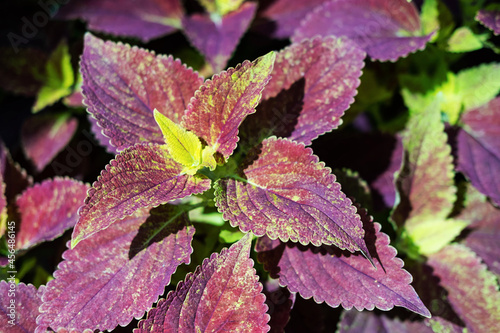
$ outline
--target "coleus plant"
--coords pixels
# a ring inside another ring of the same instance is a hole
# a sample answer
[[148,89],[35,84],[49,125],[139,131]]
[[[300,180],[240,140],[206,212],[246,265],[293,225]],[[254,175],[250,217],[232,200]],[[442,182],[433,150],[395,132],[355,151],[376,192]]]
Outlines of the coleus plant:
[[[83,92],[95,138],[115,156],[92,186],[68,178],[54,177],[35,184],[1,147],[0,233],[7,235],[7,221],[17,221],[16,256],[74,227],[72,239],[52,279],[46,271],[43,281],[18,278],[41,287],[20,282],[16,288],[17,316],[15,329],[1,316],[0,329],[34,332],[116,330],[137,318],[134,331],[283,331],[292,332],[328,330],[320,325],[327,309],[343,306],[337,332],[433,332],[493,332],[499,324],[498,257],[499,249],[498,170],[498,79],[498,64],[493,63],[457,72],[447,68],[445,57],[432,46],[406,61],[398,60],[433,41],[450,53],[481,48],[489,34],[469,23],[446,36],[441,2],[425,0],[420,15],[413,4],[405,1],[309,1],[279,0],[263,6],[253,15],[276,24],[275,37],[291,37],[292,45],[222,72],[206,81],[178,60],[125,44],[106,41],[86,33],[80,62]],[[84,9],[74,0],[75,12],[89,21],[89,29],[100,31],[95,22],[114,28],[113,34],[130,36],[139,32],[165,34],[164,26],[180,27],[188,37],[188,20],[204,32],[205,22],[222,22],[239,8],[256,8],[254,3],[225,1],[200,1],[208,14],[184,14],[183,9],[168,11],[176,17],[164,20],[145,15],[174,2],[146,2],[139,8],[132,3],[88,2]],[[384,77],[397,82],[407,109],[403,126],[376,124],[399,135],[367,133],[370,129],[361,115],[352,124],[361,140],[336,129],[328,137],[326,148],[315,150],[327,163],[322,163],[308,146],[326,138],[322,134],[338,128],[357,107],[344,114],[355,98],[362,101],[391,99],[394,93],[384,84]],[[24,151],[39,173],[75,134],[77,120],[66,112],[29,118],[21,135]],[[490,10],[477,11],[464,13],[495,29]],[[1,299],[9,299],[12,282],[2,274]],[[386,312],[357,310],[390,310],[395,306],[410,309],[399,319]],[[216,71],[225,67],[226,60],[203,53]],[[366,54],[373,60],[399,61],[395,64],[368,63],[360,80]],[[65,68],[67,56],[53,57],[52,68]],[[54,99],[68,93],[67,84],[57,85]],[[398,75],[374,75],[376,68],[394,71]],[[473,40],[469,45],[458,38],[466,31]],[[391,212],[372,220],[380,206]],[[219,237],[229,247],[213,246]],[[325,165],[359,170],[332,170]],[[0,312],[8,315],[9,309],[1,303]],[[226,43],[220,34],[212,39]],[[290,26],[301,18],[298,28]],[[1,265],[10,265],[4,256]],[[252,256],[265,268],[253,263]]]

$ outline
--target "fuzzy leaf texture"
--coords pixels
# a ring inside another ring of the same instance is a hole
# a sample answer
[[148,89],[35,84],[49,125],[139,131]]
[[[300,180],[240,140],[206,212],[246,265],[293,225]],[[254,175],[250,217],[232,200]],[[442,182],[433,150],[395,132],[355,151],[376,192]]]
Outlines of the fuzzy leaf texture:
[[476,109],[467,112],[462,118],[463,124],[463,128],[458,135],[458,165],[457,169],[465,174],[479,191],[489,197],[498,205],[500,205],[500,141],[498,140],[500,133],[500,97],[497,97],[486,104]]
[[26,156],[31,160],[39,172],[43,170],[52,160],[70,141],[76,131],[78,124],[78,120],[67,113],[56,115],[50,114],[42,115],[37,115],[30,118],[24,122],[21,133],[21,138],[22,146]]
[[151,210],[140,209],[132,216],[125,218],[87,240],[83,240],[77,248],[68,250],[63,253],[63,261],[54,273],[54,280],[49,281],[43,299],[40,316],[37,321],[38,325],[37,333],[45,332],[44,328],[49,327],[56,331],[63,328],[69,331],[98,331],[113,330],[117,325],[125,326],[135,317],[140,319],[164,291],[165,286],[169,284],[172,275],[180,264],[190,262],[190,256],[193,250],[191,244],[195,230],[193,226],[187,226],[187,215],[176,206],[167,205]]
[[432,33],[424,36],[420,36],[420,18],[414,4],[405,0],[331,0],[317,7],[304,18],[292,37],[294,43],[316,35],[325,36],[333,35],[339,37],[345,36],[351,39],[373,59],[383,61],[395,61],[401,57],[405,57],[410,53],[425,48],[426,43],[430,40]]
[[330,37],[318,37],[291,45],[278,53],[270,82],[263,91],[263,100],[257,108],[257,113],[248,117],[247,121],[242,124],[241,133],[246,135],[248,141],[253,141],[274,135],[291,139],[308,145],[317,137],[338,127],[342,122],[341,118],[354,100],[360,82],[361,70],[364,65],[365,53],[349,40]]
[[275,59],[275,53],[271,52],[251,62],[246,61],[236,67],[223,72],[206,81],[195,94],[188,107],[182,121],[183,128],[190,130],[205,141],[209,147],[223,155],[226,159],[230,156],[236,147],[238,139],[238,128],[247,115],[255,112],[255,108],[261,99],[261,94],[264,88],[269,81]]
[[175,199],[179,199],[197,193],[201,193],[210,188],[210,180],[181,173],[184,167],[172,159],[167,150],[166,145],[151,144],[138,144],[125,150],[107,165],[89,191],[85,203],[79,210],[80,218],[73,232],[71,247],[73,248],[82,240],[108,227],[117,220],[131,214],[139,208],[151,208]]
[[364,309],[372,310],[376,307],[387,312],[395,306],[401,306],[426,317],[430,317],[430,313],[420,299],[411,285],[412,277],[403,267],[403,261],[396,257],[397,251],[391,246],[389,237],[380,231],[381,227],[379,223],[372,223],[370,217],[362,213],[366,233],[365,238],[370,250],[370,254],[374,259],[375,270],[363,256],[352,254],[346,251],[339,251],[335,248],[323,246],[319,248],[308,247],[261,238],[257,244],[258,260],[264,264],[264,268],[275,278],[279,278],[280,285],[286,286],[292,292],[299,292],[302,297],[306,299],[313,298],[316,303],[326,302],[330,307],[337,307],[341,304],[346,310],[354,307],[360,311]]
[[242,332],[266,332],[270,329],[267,324],[269,317],[266,313],[265,296],[261,293],[262,287],[253,268],[253,260],[249,258],[252,237],[248,234],[228,249],[223,249],[220,254],[214,253],[199,266],[194,273],[189,273],[184,281],[178,284],[176,290],[169,293],[166,299],[158,301],[157,307],[149,311],[147,318],[141,321],[138,329],[134,330],[135,333],[156,332],[214,332],[219,331]]
[[334,245],[352,252],[360,251],[369,257],[368,250],[363,238],[364,234],[362,222],[351,202],[340,189],[340,185],[335,180],[335,176],[312,154],[312,150],[290,140],[272,137],[263,141],[255,160],[243,172],[244,181],[232,179],[224,179],[216,182],[216,205],[223,214],[224,219],[229,220],[233,227],[238,226],[242,232],[251,231],[258,236],[266,235],[273,239],[279,239],[285,242],[289,240],[306,245],[311,243],[317,246],[323,244]]
[[[23,283],[17,284],[12,284],[3,280],[0,283],[0,294],[3,302],[0,305],[0,332],[19,333],[34,332],[36,328],[36,319],[39,313],[39,307],[42,303],[41,299],[45,289],[44,285],[38,289],[34,286],[30,284],[27,285]],[[15,307],[13,310],[8,308],[10,304],[10,299],[14,301]],[[10,296],[14,288],[15,297]]]
[[450,148],[447,143],[447,136],[444,131],[444,125],[441,121],[437,100],[426,109],[413,113],[403,134],[403,144],[405,152],[404,162],[396,181],[399,197],[398,203],[392,214],[392,218],[399,227],[403,226],[411,239],[423,254],[435,252],[454,239],[467,224],[461,221],[446,220],[452,209],[456,198],[456,190],[454,183],[453,161]]
[[191,43],[204,55],[206,60],[212,67],[213,72],[217,73],[223,70],[226,66],[227,62],[236,48],[241,38],[247,30],[256,12],[257,5],[252,2],[247,2],[236,10],[221,17],[219,22],[214,22],[211,15],[205,13],[201,14],[196,13],[189,16],[185,16],[183,20],[183,31]]
[[126,0],[118,2],[111,0],[74,0],[62,7],[56,17],[60,19],[81,19],[88,22],[88,28],[95,31],[108,33],[117,36],[135,37],[140,39],[144,42],[170,33],[181,27],[181,22],[184,12],[181,2],[178,0],[147,0],[138,2],[134,0]]
[[51,240],[63,234],[64,231],[74,226],[78,219],[78,209],[85,200],[89,186],[78,181],[66,178],[55,178],[52,180],[47,180],[30,188],[25,191],[18,197],[16,202],[21,216],[21,222],[17,229],[16,246],[17,249],[27,249],[41,242]]
[[98,128],[102,127],[103,137],[98,131],[96,135],[100,142],[112,152],[116,153],[137,143],[148,142],[164,143],[160,129],[154,119],[153,112],[155,108],[175,123],[179,123],[190,100],[203,81],[199,75],[172,58],[160,55],[156,56],[153,52],[120,43],[106,42],[88,33],[85,36],[84,48],[81,63],[81,70],[83,78],[83,87],[84,102],[88,107],[88,111],[97,121]]
[[456,312],[467,326],[468,331],[476,333],[483,332],[494,332],[500,325],[500,294],[496,278],[494,274],[487,270],[475,253],[463,245],[454,244],[447,246],[437,253],[430,256],[428,263],[434,269],[434,273],[440,280],[440,285],[444,287],[448,292],[448,299]]

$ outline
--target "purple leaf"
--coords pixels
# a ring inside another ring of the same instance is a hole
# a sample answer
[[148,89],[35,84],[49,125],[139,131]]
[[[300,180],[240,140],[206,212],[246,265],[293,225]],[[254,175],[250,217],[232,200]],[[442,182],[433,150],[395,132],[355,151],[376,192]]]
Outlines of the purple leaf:
[[89,191],[85,203],[79,210],[80,218],[73,232],[72,241],[72,247],[82,240],[108,227],[117,220],[131,214],[138,209],[145,207],[151,208],[175,199],[179,199],[195,193],[201,193],[210,188],[210,180],[198,176],[180,175],[183,166],[173,160],[168,153],[166,145],[151,144],[138,144],[125,150],[107,165]]
[[69,116],[68,113],[58,115],[46,114],[32,116],[25,121],[21,133],[21,139],[24,151],[27,157],[31,159],[38,171],[42,171],[46,166],[69,142],[77,129],[78,123],[77,119]]
[[317,7],[304,18],[292,37],[293,43],[317,35],[324,36],[333,35],[339,37],[343,36],[348,37],[358,44],[373,59],[383,61],[394,61],[409,54],[425,47],[426,43],[430,40],[432,33],[426,36],[419,36],[420,28],[420,21],[418,12],[413,3],[400,0],[331,0]]
[[456,198],[456,189],[454,185],[453,159],[451,155],[451,149],[447,143],[447,136],[444,130],[444,125],[441,120],[438,104],[434,103],[426,109],[412,114],[407,124],[406,129],[402,136],[404,151],[404,162],[397,176],[396,183],[400,197],[399,202],[392,214],[392,218],[400,226],[404,225],[410,231],[430,219],[444,221],[450,213]]
[[365,53],[348,40],[329,37],[322,38],[318,37],[311,40],[305,40],[300,43],[294,44],[281,51],[277,55],[271,80],[264,90],[262,95],[263,101],[259,104],[257,113],[248,118],[246,131],[247,135],[258,139],[259,135],[254,134],[260,132],[265,138],[274,135],[281,137],[288,137],[293,140],[309,145],[313,139],[338,127],[342,122],[341,117],[353,101],[360,83],[361,69],[364,65]]
[[0,172],[3,176],[3,180],[5,184],[5,195],[7,202],[14,202],[17,195],[33,183],[33,179],[26,172],[18,163],[14,162],[7,148],[0,139]]
[[96,31],[103,32],[119,36],[135,37],[140,39],[145,42],[158,37],[171,33],[181,26],[181,20],[184,14],[180,0],[148,0],[144,1],[126,0],[118,2],[111,0],[74,0],[62,7],[57,16],[60,19],[81,19],[88,22],[88,29]]
[[440,278],[440,283],[448,292],[448,298],[454,309],[466,325],[471,332],[494,332],[500,325],[500,294],[495,275],[487,270],[484,264],[481,263],[479,258],[469,249],[462,245],[454,244],[447,246],[437,253],[430,256],[428,262],[434,269],[434,274]]
[[146,209],[138,210],[135,214],[120,221],[90,238],[82,241],[81,246],[63,253],[64,260],[54,274],[55,279],[48,282],[46,292],[43,297],[44,302],[40,309],[42,313],[38,319],[39,332],[44,332],[42,328],[49,327],[56,331],[60,328],[80,332],[86,329],[93,331],[97,329],[101,331],[114,329],[118,325],[125,326],[135,317],[140,319],[164,291],[165,286],[169,284],[172,275],[180,264],[190,262],[190,256],[193,250],[191,244],[195,230],[193,226],[187,226],[187,216],[177,206],[167,205],[151,210],[150,215]]
[[263,9],[259,14],[259,16],[272,21],[259,28],[267,35],[271,34],[273,37],[281,39],[289,38],[293,33],[297,26],[297,22],[300,22],[306,15],[308,13],[326,1],[327,0],[310,0],[306,1],[288,0],[277,0],[272,2],[269,6]]
[[171,57],[157,56],[146,50],[119,43],[105,42],[89,34],[85,34],[85,45],[82,57],[81,68],[83,79],[83,92],[88,110],[97,120],[98,125],[102,127],[104,135],[110,138],[107,148],[112,151],[118,152],[137,143],[146,141],[160,143],[165,143],[161,131],[154,119],[153,112],[155,108],[174,122],[179,123],[190,99],[203,81],[199,75]]
[[422,321],[402,321],[397,318],[393,319],[383,315],[378,316],[372,312],[361,312],[354,310],[347,311],[344,311],[342,315],[341,320],[338,325],[338,329],[337,333],[416,333],[414,332],[423,333],[432,333],[435,332]]
[[322,244],[333,245],[353,252],[358,250],[369,256],[363,237],[364,233],[360,218],[351,202],[340,189],[340,184],[335,181],[335,176],[312,154],[312,150],[292,141],[272,137],[263,142],[256,160],[243,171],[245,182],[233,179],[219,180],[216,184],[216,205],[223,214],[224,219],[229,220],[233,227],[238,226],[242,232],[252,231],[258,236],[266,235],[273,239],[279,239],[285,242],[289,240],[306,245],[310,243],[318,246]]
[[341,304],[346,310],[354,307],[359,310],[365,309],[372,310],[376,307],[386,311],[391,309],[395,306],[401,306],[427,317],[431,314],[424,305],[411,285],[412,277],[403,267],[403,261],[396,257],[397,251],[391,246],[389,237],[380,231],[380,224],[371,222],[369,217],[363,214],[363,221],[365,225],[365,239],[370,246],[370,254],[374,258],[376,269],[361,256],[339,251],[335,248],[322,246],[321,248],[305,247],[289,243],[276,246],[276,241],[259,246],[259,262],[264,262],[264,268],[269,271],[272,277],[279,278],[280,285],[287,286],[290,291],[299,292],[302,297],[307,299],[313,297],[316,303],[326,302],[330,307],[337,307]]
[[133,332],[217,332],[221,331],[234,332],[266,332],[270,329],[267,324],[269,317],[266,313],[265,296],[261,293],[262,287],[253,268],[253,260],[249,258],[252,237],[248,234],[228,249],[223,249],[220,254],[212,254],[209,258],[204,260],[202,265],[197,267],[196,271],[187,275],[185,281],[179,283],[175,291],[170,292],[165,300],[161,300],[156,307],[149,312],[147,318],[139,323],[139,328]]
[[266,283],[264,293],[266,296],[266,303],[268,307],[268,313],[271,317],[269,324],[271,328],[269,332],[272,333],[283,333],[286,326],[290,319],[290,313],[295,302],[296,294],[290,293],[288,289],[279,286],[278,280],[274,279],[269,279]]
[[491,30],[492,30],[495,35],[499,35],[500,33],[500,11],[486,10],[482,9],[484,10],[479,10],[475,18],[478,21]]
[[210,14],[194,14],[190,16],[185,16],[183,20],[183,31],[191,42],[205,57],[212,67],[214,73],[218,73],[226,67],[227,62],[234,51],[240,39],[246,31],[255,14],[257,5],[252,2],[243,3],[240,8],[223,16],[220,22],[216,22],[212,21]]
[[27,249],[41,242],[51,240],[59,236],[66,230],[74,226],[78,219],[78,209],[83,203],[86,197],[89,186],[81,182],[66,178],[56,178],[52,180],[47,180],[40,184],[37,184],[23,192],[17,199],[17,204],[21,217],[21,222],[16,239],[16,249]]
[[238,128],[246,116],[255,112],[255,108],[261,99],[261,93],[268,82],[272,71],[275,58],[275,54],[272,52],[259,58],[252,62],[246,61],[237,66],[214,76],[211,80],[206,81],[195,94],[190,103],[182,120],[182,124],[186,129],[190,130],[205,141],[208,145],[221,154],[227,159],[237,146],[238,136]]
[[488,227],[500,220],[500,209],[496,208],[489,202],[485,196],[476,190],[473,186],[469,185],[466,192],[464,208],[457,217],[457,219],[467,221],[469,228],[477,228]]
[[457,169],[465,174],[470,180],[473,185],[482,193],[488,196],[498,205],[500,204],[500,140],[497,139],[500,134],[500,117],[497,116],[500,111],[500,97],[497,97],[488,103],[476,109],[469,111],[462,116],[462,120],[465,128],[458,133],[458,165]]
[[[36,326],[36,319],[39,313],[39,307],[42,303],[41,299],[45,289],[43,285],[37,290],[35,286],[22,283],[16,285],[16,283],[2,280],[0,283],[0,297],[2,301],[0,304],[0,332],[19,333],[34,332]],[[15,296],[11,296],[11,292],[15,294]],[[12,303],[14,307],[11,306]]]

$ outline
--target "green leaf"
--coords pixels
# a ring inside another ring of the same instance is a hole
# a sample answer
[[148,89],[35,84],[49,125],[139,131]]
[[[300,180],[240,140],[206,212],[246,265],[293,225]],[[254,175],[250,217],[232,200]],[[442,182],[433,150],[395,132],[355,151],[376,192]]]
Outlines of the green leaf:
[[216,15],[211,15],[213,20],[215,21],[219,18],[239,8],[244,1],[245,0],[197,0],[209,13],[215,14]]
[[210,170],[214,170],[216,166],[216,162],[213,156],[214,151],[209,147],[205,147],[202,151],[202,144],[198,137],[193,133],[185,129],[172,121],[155,109],[154,112],[154,117],[160,128],[165,138],[167,145],[167,149],[174,160],[184,166],[181,174],[187,173],[185,174],[193,175],[201,168],[206,166],[210,168]]
[[70,55],[66,42],[62,41],[50,56],[45,67],[45,75],[43,78],[43,85],[38,93],[36,101],[32,109],[33,113],[37,112],[48,106],[53,104],[63,97],[67,96],[72,92],[71,88],[74,82],[74,73],[72,68]]
[[448,41],[448,51],[453,52],[468,52],[480,49],[483,47],[483,42],[487,40],[490,34],[485,34],[477,35],[472,32],[469,27],[461,27],[456,29]]
[[[421,19],[422,35],[426,35],[432,32],[439,30],[440,26],[439,21],[438,0],[424,0],[421,10],[420,19]],[[434,34],[430,40],[432,42],[436,40],[439,34]]]

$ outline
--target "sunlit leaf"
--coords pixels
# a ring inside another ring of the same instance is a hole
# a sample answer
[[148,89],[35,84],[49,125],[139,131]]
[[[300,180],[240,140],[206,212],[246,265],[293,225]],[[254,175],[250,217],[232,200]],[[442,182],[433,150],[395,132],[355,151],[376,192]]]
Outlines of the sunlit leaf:
[[86,197],[89,186],[78,181],[66,178],[56,178],[52,180],[48,180],[29,188],[20,195],[16,201],[21,217],[20,224],[17,229],[16,245],[17,249],[27,249],[41,242],[51,240],[59,236],[66,230],[74,226],[78,219],[77,209],[83,204]]
[[451,52],[468,52],[480,49],[483,47],[483,43],[488,37],[488,35],[477,35],[472,32],[469,27],[461,27],[456,29],[448,41],[448,50]]
[[249,259],[249,255],[251,244],[251,238],[248,234],[228,249],[223,249],[219,255],[215,253],[203,261],[202,265],[197,267],[196,271],[187,275],[185,280],[178,284],[176,290],[169,293],[166,299],[160,301],[155,308],[148,312],[147,318],[141,321],[136,332],[210,332],[219,331],[242,332],[268,332],[269,328],[267,324],[269,317],[266,313],[265,296],[261,293],[262,287],[253,268],[253,260]]
[[77,248],[68,250],[63,253],[63,261],[54,273],[54,280],[49,281],[43,298],[44,302],[40,309],[42,314],[37,320],[40,327],[49,327],[56,331],[60,328],[75,332],[113,330],[117,325],[125,326],[135,317],[142,317],[145,310],[149,309],[164,291],[165,286],[169,284],[172,275],[180,264],[190,262],[190,256],[193,250],[191,244],[195,230],[193,226],[187,226],[187,216],[175,206],[168,205],[151,210],[150,215],[146,209],[139,210],[133,215],[114,224],[90,238],[82,241]]
[[157,56],[153,53],[146,50],[119,43],[105,42],[89,34],[85,34],[85,44],[81,64],[81,68],[83,79],[83,93],[88,110],[97,120],[97,124],[101,127],[104,135],[109,138],[106,147],[115,153],[140,142],[151,142],[164,143],[161,131],[154,119],[153,112],[155,108],[174,122],[179,123],[190,99],[203,82],[202,78],[196,73],[182,65],[180,61],[167,56]]
[[72,249],[82,240],[108,227],[117,220],[131,214],[139,208],[154,207],[172,200],[182,198],[195,193],[202,193],[210,187],[210,180],[196,176],[186,175],[180,175],[184,167],[172,159],[164,145],[151,144],[138,144],[125,150],[107,165],[90,190],[84,204],[79,211],[80,218],[73,232],[72,241]]
[[236,147],[238,139],[238,127],[247,115],[255,112],[255,108],[261,99],[262,91],[268,82],[272,71],[276,53],[271,52],[251,62],[246,61],[236,67],[223,72],[206,81],[195,94],[188,107],[182,122],[183,127],[193,132],[201,138],[215,151],[219,152],[227,159]]
[[331,0],[317,7],[304,18],[292,37],[292,41],[297,42],[317,35],[324,36],[333,35],[339,37],[343,36],[348,37],[354,41],[373,59],[383,61],[394,61],[411,53],[423,48],[430,39],[432,34],[421,36],[419,15],[413,2],[394,0]]
[[454,309],[466,325],[469,330],[473,332],[491,332],[496,330],[500,325],[500,294],[495,275],[487,270],[485,266],[475,254],[469,249],[463,245],[453,244],[445,247],[441,251],[430,256],[428,263],[433,267],[435,275],[440,279],[440,283],[448,292],[448,298]]
[[317,158],[310,149],[292,141],[273,137],[264,141],[255,160],[243,172],[244,180],[229,179],[219,180],[216,184],[216,204],[226,220],[229,220],[232,226],[237,226],[244,232],[250,231],[259,236],[267,235],[272,239],[297,242],[319,246],[323,244],[334,245],[352,252],[361,251],[368,256],[368,251],[363,239],[364,233],[360,218],[351,202],[340,189],[340,185],[335,180],[335,176]]

